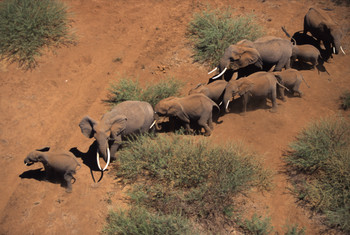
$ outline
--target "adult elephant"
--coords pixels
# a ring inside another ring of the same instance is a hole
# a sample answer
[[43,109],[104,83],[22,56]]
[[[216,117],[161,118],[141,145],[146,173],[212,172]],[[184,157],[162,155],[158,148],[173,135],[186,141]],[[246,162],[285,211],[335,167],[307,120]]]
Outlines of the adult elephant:
[[244,115],[246,111],[247,104],[250,97],[270,98],[272,102],[272,107],[270,111],[275,113],[277,110],[277,104],[276,100],[277,94],[276,92],[277,84],[285,88],[283,85],[278,82],[276,77],[273,73],[261,71],[262,72],[257,72],[247,77],[242,78],[238,80],[231,80],[227,85],[225,89],[224,98],[223,100],[225,107],[226,112],[230,112],[228,108],[230,102],[236,95],[243,96],[243,111],[242,115]]
[[[267,71],[273,66],[275,66],[274,71],[281,71],[282,68],[290,69],[290,57],[292,56],[293,44],[289,40],[276,37],[272,36],[267,36],[257,39],[256,41],[252,42],[248,40],[243,40],[234,45],[230,45],[225,51],[223,56],[220,60],[218,68],[220,73],[216,76],[211,79],[215,79],[223,76],[226,71],[230,69],[236,71],[240,69],[247,68],[248,66],[252,67],[252,71],[248,71],[243,75],[249,75],[254,72],[258,70],[263,70]],[[214,71],[213,69],[209,74]]]
[[213,128],[212,119],[212,113],[213,107],[217,107],[219,111],[219,106],[213,101],[209,98],[203,94],[193,94],[188,96],[180,98],[176,97],[169,97],[160,101],[161,102],[157,103],[154,109],[155,113],[156,126],[157,130],[161,129],[158,124],[164,120],[164,117],[175,118],[181,121],[185,125],[186,131],[190,132],[190,123],[194,121],[201,127],[205,129],[204,136],[209,136],[211,133]]
[[[84,136],[90,138],[95,137],[97,144],[97,163],[100,170],[104,171],[107,167],[110,161],[116,159],[115,154],[121,143],[123,137],[132,134],[141,133],[145,133],[151,128],[154,121],[154,112],[152,107],[149,103],[141,101],[125,101],[115,106],[111,111],[103,115],[100,121],[96,121],[89,116],[85,116],[81,121],[79,125]],[[99,163],[99,157],[100,153],[107,163],[102,170]]]
[[303,33],[306,34],[309,32],[320,42],[322,42],[326,50],[327,56],[331,58],[332,52],[337,55],[340,50],[345,54],[341,46],[341,41],[343,34],[341,29],[339,25],[335,23],[329,15],[325,12],[320,9],[310,8],[306,14],[304,18],[304,29]]

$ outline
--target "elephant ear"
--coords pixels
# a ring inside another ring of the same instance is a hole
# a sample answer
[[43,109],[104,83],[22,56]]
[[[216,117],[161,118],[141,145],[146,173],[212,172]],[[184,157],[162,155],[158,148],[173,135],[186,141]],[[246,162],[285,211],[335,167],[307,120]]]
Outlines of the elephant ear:
[[38,149],[35,150],[38,151],[43,152],[47,152],[51,149],[50,148],[49,146],[45,146],[45,147]]
[[240,65],[241,69],[242,68],[252,64],[254,64],[258,67],[262,69],[262,63],[261,58],[259,52],[254,48],[246,47],[244,48],[244,52],[241,56],[240,61],[239,59]]
[[244,82],[242,82],[238,89],[238,94],[241,96],[248,92],[253,88],[254,84],[254,83],[246,81]]
[[81,133],[82,131],[83,135],[89,138],[92,138],[94,136],[95,130],[94,132],[94,127],[97,123],[97,122],[88,116],[85,116],[81,121],[79,124],[80,129],[81,127]]
[[127,117],[124,115],[119,115],[115,116],[107,122],[105,122],[105,125],[110,127],[110,128],[112,135],[117,136],[121,134],[126,128],[127,124]]
[[171,116],[175,116],[184,121],[189,122],[190,122],[189,116],[185,113],[185,111],[180,103],[181,102],[172,102],[169,106],[169,108],[167,114]]

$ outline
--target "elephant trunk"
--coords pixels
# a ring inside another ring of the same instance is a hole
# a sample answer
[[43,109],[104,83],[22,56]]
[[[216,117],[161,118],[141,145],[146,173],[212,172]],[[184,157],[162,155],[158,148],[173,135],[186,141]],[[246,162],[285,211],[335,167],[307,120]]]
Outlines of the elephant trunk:
[[163,129],[159,126],[159,122],[160,118],[158,114],[156,112],[154,115],[154,120],[155,120],[154,124],[155,128],[157,131],[161,131]]
[[224,96],[223,101],[225,108],[226,113],[227,113],[229,112],[229,108],[228,107],[231,100],[233,96],[232,96],[231,92],[225,92]]

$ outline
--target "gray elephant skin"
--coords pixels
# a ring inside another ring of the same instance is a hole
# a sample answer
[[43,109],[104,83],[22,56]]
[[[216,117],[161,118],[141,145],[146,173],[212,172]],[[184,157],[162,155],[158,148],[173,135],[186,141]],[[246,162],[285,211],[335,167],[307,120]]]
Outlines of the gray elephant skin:
[[277,79],[273,73],[261,71],[262,72],[257,72],[247,77],[242,78],[238,80],[232,80],[227,84],[224,95],[224,103],[226,112],[229,112],[229,104],[232,99],[237,95],[243,97],[243,110],[241,115],[245,115],[248,101],[249,101],[250,97],[266,98],[270,98],[272,102],[272,107],[269,112],[277,112],[277,104],[276,100],[277,94],[276,90],[278,82]]
[[338,54],[340,50],[344,51],[341,47],[341,41],[343,34],[340,26],[334,22],[330,16],[323,10],[314,8],[310,8],[306,14],[304,18],[304,29],[303,33],[306,34],[309,32],[320,42],[322,42],[326,50],[327,55],[330,56],[332,55],[332,51],[336,54]]
[[48,147],[46,148],[30,152],[24,160],[25,165],[29,166],[35,163],[40,162],[42,163],[45,169],[46,176],[47,178],[54,177],[57,175],[62,176],[66,183],[66,192],[72,192],[72,180],[76,180],[73,175],[76,174],[76,168],[81,166],[73,154],[70,152],[62,150],[58,151],[47,151],[51,148]]
[[199,84],[194,88],[193,88],[189,91],[188,95],[199,93],[201,93],[208,97],[212,100],[217,104],[218,104],[219,106],[222,101],[225,88],[227,84],[228,83],[224,80],[213,80],[215,81],[208,84]]
[[292,65],[292,67],[296,60],[297,60],[300,62],[309,63],[309,61],[314,69],[315,69],[317,65],[321,65],[323,64],[323,60],[320,54],[320,51],[315,47],[311,45],[305,44],[303,45],[295,45],[293,48],[291,60]]
[[103,158],[107,163],[103,170],[107,168],[109,161],[116,159],[115,155],[121,143],[123,137],[133,134],[143,133],[148,132],[154,121],[154,112],[152,107],[149,103],[141,101],[125,101],[118,104],[109,112],[103,115],[100,121],[96,121],[88,116],[84,117],[79,124],[83,135],[89,138],[95,138],[97,145],[97,162],[100,169],[102,170],[99,164],[99,154],[101,154]]
[[282,68],[290,69],[290,59],[292,55],[293,44],[289,40],[276,37],[272,36],[268,36],[257,39],[256,41],[252,42],[248,40],[243,40],[235,44],[228,47],[225,51],[223,56],[220,60],[219,66],[218,67],[220,74],[212,78],[213,79],[223,76],[226,70],[230,69],[236,71],[240,69],[245,68],[249,66],[254,66],[259,70],[263,70],[268,71],[271,67],[275,65],[274,71],[281,71]]
[[188,96],[179,98],[177,97],[169,97],[160,101],[154,108],[155,112],[156,127],[159,131],[161,129],[158,124],[162,123],[165,117],[168,118],[175,118],[181,121],[185,125],[186,131],[191,132],[190,125],[191,122],[195,122],[201,127],[205,129],[204,135],[207,136],[211,135],[213,128],[212,117],[213,107],[216,107],[219,111],[219,106],[213,101],[209,98],[203,94],[193,94]]
[[[302,74],[298,70],[294,69],[289,69],[279,72],[275,72],[273,73],[274,75],[279,77],[278,82],[288,88],[292,93],[292,94],[296,93],[301,97],[303,96],[303,92],[299,90],[301,84],[303,80],[308,87],[309,87],[304,78]],[[285,88],[278,85],[278,89],[280,94],[283,101],[286,101],[284,94],[285,92]]]

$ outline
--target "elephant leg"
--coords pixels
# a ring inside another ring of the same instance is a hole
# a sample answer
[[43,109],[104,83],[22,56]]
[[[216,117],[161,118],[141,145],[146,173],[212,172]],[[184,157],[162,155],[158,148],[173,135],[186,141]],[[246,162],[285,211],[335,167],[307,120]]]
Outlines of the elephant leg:
[[270,112],[274,113],[277,112],[277,105],[276,98],[277,94],[276,87],[273,87],[271,93],[271,97],[272,107],[270,111]]
[[[206,118],[202,116],[198,121],[198,124],[204,128],[205,130],[204,136],[210,136],[212,131],[212,128],[210,126],[210,122],[212,127],[212,114],[210,114],[209,118]],[[209,121],[209,125],[207,124]]]
[[192,133],[190,126],[190,123],[186,122],[184,124],[186,132],[189,134]]
[[112,161],[116,160],[116,156],[115,155],[121,144],[121,142],[122,140],[120,135],[116,137],[113,143],[110,147],[110,156]]
[[281,96],[282,101],[285,102],[286,102],[285,93],[285,88],[284,88],[280,86],[278,86],[278,89]]
[[299,97],[302,97],[303,95],[303,91],[302,93],[299,89],[300,85],[300,83],[299,83],[295,84],[295,86],[293,87],[293,91],[299,94]]
[[71,182],[73,178],[76,179],[73,176],[71,171],[67,171],[64,175],[64,178],[66,182],[66,188],[67,186],[66,191],[67,193],[71,193],[72,191],[72,182]]
[[249,95],[248,94],[244,94],[243,97],[242,101],[243,103],[242,111],[241,115],[244,116],[246,114],[247,104],[249,99]]

